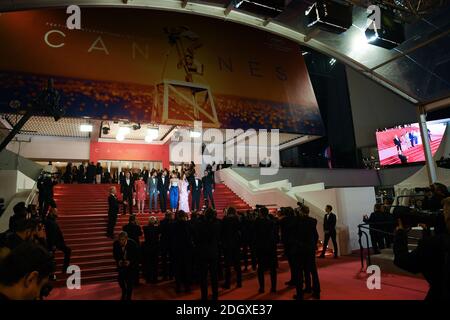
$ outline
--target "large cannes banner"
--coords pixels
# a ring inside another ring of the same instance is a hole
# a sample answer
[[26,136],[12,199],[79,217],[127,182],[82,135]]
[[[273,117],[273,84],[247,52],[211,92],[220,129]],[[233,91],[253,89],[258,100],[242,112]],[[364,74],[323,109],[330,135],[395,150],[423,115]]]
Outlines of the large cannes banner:
[[202,120],[205,127],[232,128],[279,129],[286,132],[323,135],[323,125],[315,96],[299,46],[291,41],[245,26],[199,16],[147,10],[84,8],[81,16],[82,30],[69,30],[66,26],[67,15],[64,10],[40,10],[0,14],[0,112],[15,112],[29,104],[46,83],[49,77],[54,78],[55,86],[62,94],[67,116],[79,117],[86,116],[101,119],[127,119],[133,121],[179,125],[192,125],[192,120]]

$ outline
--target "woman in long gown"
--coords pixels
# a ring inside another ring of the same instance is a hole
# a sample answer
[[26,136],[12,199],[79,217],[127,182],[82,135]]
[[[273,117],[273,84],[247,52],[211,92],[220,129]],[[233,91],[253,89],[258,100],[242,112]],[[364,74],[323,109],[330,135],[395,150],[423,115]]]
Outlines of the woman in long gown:
[[135,181],[135,185],[136,195],[135,194],[137,205],[138,211],[138,215],[140,213],[144,214],[144,209],[146,197],[146,185],[143,179],[143,176],[141,175],[138,180]]
[[170,180],[170,193],[169,191],[170,199],[170,203],[171,209],[173,212],[176,211],[177,207],[178,207],[179,187],[179,180],[176,173],[172,173],[172,176]]
[[189,203],[188,198],[189,193],[188,188],[189,184],[186,177],[186,174],[183,174],[183,178],[180,184],[179,206],[178,209],[188,213],[190,212],[189,207]]

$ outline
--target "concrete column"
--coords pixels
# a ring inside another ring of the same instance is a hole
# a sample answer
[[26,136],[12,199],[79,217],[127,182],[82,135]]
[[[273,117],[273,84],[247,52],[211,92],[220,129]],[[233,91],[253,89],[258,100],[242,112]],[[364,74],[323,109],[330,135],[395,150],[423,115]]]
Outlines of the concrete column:
[[426,121],[426,114],[425,110],[423,106],[418,106],[418,114],[419,122],[422,144],[424,151],[427,171],[430,185],[431,184],[437,181],[436,169],[436,165],[433,157],[429,139],[428,136],[428,131]]

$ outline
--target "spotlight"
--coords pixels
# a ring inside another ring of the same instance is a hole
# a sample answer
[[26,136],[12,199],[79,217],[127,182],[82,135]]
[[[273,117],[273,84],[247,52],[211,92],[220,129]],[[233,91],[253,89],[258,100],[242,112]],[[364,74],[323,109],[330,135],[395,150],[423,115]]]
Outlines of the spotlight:
[[104,135],[108,135],[110,131],[110,127],[106,127],[106,126],[102,128],[102,132]]
[[124,141],[125,137],[123,134],[119,134],[116,136],[116,140],[119,141]]
[[367,42],[373,45],[377,46],[382,47],[389,50],[394,48],[401,44],[405,39],[405,32],[404,27],[401,22],[397,21],[394,16],[385,10],[382,10],[380,16],[380,26],[377,26],[374,21],[366,28],[365,33],[366,38]]
[[308,18],[308,22],[307,26],[310,27],[317,25],[320,29],[338,34],[344,32],[350,28],[352,24],[352,20],[353,4],[337,2],[330,0],[318,0],[310,7],[305,12],[305,14]]
[[93,126],[90,124],[81,124],[80,127],[80,131],[83,132],[92,132],[93,130]]

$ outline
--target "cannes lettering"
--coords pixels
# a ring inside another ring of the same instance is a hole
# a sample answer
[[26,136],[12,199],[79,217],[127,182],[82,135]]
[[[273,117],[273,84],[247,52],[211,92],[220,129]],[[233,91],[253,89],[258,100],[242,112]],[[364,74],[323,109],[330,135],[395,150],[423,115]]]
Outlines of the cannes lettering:
[[272,309],[272,305],[222,305],[218,308],[214,309],[211,307],[201,306],[197,307],[193,307],[183,304],[183,306],[177,307],[176,314],[179,315],[202,315],[205,319],[209,315],[214,313],[222,315],[269,315]]

